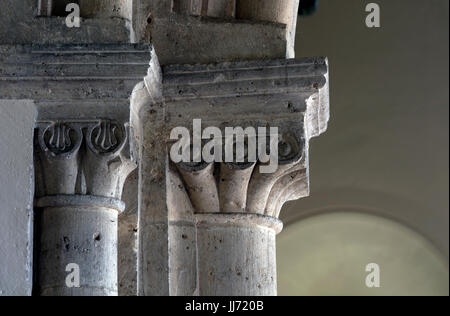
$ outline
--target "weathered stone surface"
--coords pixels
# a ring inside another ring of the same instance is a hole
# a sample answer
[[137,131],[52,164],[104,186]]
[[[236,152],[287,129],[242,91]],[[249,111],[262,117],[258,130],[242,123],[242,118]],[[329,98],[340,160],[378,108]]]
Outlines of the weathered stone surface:
[[268,21],[280,23],[286,25],[287,53],[288,58],[295,58],[295,39],[297,24],[297,19],[300,0],[238,0],[236,9],[237,13],[237,18],[254,20],[259,21]]
[[36,197],[40,197],[60,195],[78,195],[99,196],[120,199],[124,183],[128,175],[135,167],[134,157],[130,143],[130,129],[126,123],[122,125],[116,121],[104,120],[51,122],[38,120],[37,125],[37,145],[35,151],[36,162],[37,186]]
[[170,294],[169,286],[170,282],[169,273],[169,216],[166,201],[166,181],[165,174],[167,166],[167,157],[166,144],[162,141],[165,129],[164,114],[164,109],[161,103],[150,103],[150,108],[142,107],[139,116],[142,121],[142,128],[139,133],[141,144],[139,167],[142,173],[139,189],[140,206],[139,213],[139,246],[138,269],[138,296],[158,296]]
[[[80,0],[82,23],[80,28],[68,29],[64,24],[64,0],[56,6],[43,7],[44,1],[36,1],[28,10],[32,31],[25,32],[26,25],[21,25],[9,35],[0,31],[0,98],[9,99],[28,98],[34,100],[39,111],[36,138],[37,201],[39,245],[37,288],[40,294],[81,295],[114,295],[118,293],[131,296],[136,288],[139,295],[214,295],[223,294],[272,295],[276,293],[275,236],[282,227],[277,218],[283,202],[308,195],[308,140],[324,131],[328,118],[326,59],[281,60],[293,56],[292,47],[298,0],[247,3],[231,0],[192,1],[189,5],[164,1]],[[220,127],[252,126],[280,127],[280,169],[268,177],[259,172],[262,163],[240,164],[208,164],[195,167],[168,162],[169,129],[180,125],[192,129],[191,120],[201,117],[205,124]],[[139,199],[139,228],[133,208],[125,215],[120,230],[123,255],[130,256],[119,264],[120,281],[117,285],[117,216],[125,207],[121,199],[123,185],[137,160],[140,168],[139,185],[136,177],[130,179],[126,199]],[[90,269],[82,281],[85,288],[68,290],[63,283],[64,267],[68,260],[86,266],[94,263],[101,272]],[[147,76],[142,71],[147,68],[149,47],[142,45],[119,45],[110,43],[145,42],[152,40],[162,65],[172,65],[162,69],[153,49]],[[137,279],[131,266],[136,258],[134,244],[136,232],[139,236]],[[0,15],[0,21],[12,26],[18,12],[10,12],[9,16]],[[34,17],[39,2],[42,17]],[[75,244],[61,247],[61,239]],[[259,259],[253,264],[247,264],[250,257]],[[249,257],[239,256],[245,248]],[[106,261],[113,262],[112,268],[105,267]],[[133,108],[129,111],[130,91]],[[236,246],[236,240],[246,241]],[[210,274],[212,266],[218,268]]]
[[[37,209],[36,225],[39,238],[36,242],[39,251],[36,275],[36,284],[37,294],[44,296],[113,296],[118,294],[117,285],[117,229],[118,211],[101,206],[102,201],[91,200],[79,206],[75,200],[72,204],[65,200],[64,206],[52,207],[47,207],[43,201],[39,202],[42,207]],[[69,288],[66,284],[66,266],[72,263],[77,264],[80,269],[80,288]]]
[[238,21],[205,20],[189,16],[170,16],[165,18],[155,18],[151,28],[151,34],[152,42],[156,49],[162,65],[172,64],[213,63],[211,62],[245,60],[271,58],[286,58],[286,26],[274,23],[262,23]]
[[81,12],[81,16],[85,18],[98,18],[100,17],[109,18],[113,17],[127,19],[125,20],[131,21],[133,12],[133,7],[136,1],[122,0],[78,0],[80,6]]
[[[55,46],[28,45],[24,46],[1,46],[0,99],[28,98],[34,100],[38,110],[35,150],[36,184],[36,211],[37,245],[36,293],[42,295],[118,295],[117,243],[118,214],[126,208],[121,199],[124,183],[128,175],[136,166],[135,139],[129,125],[129,97],[134,87],[144,76],[148,67],[149,47],[136,45],[67,45]],[[79,264],[81,271],[81,288],[68,289],[65,283],[66,274],[65,267],[71,263]],[[70,247],[63,247],[60,240],[72,240]]]
[[199,296],[265,296],[276,295],[277,291],[276,274],[276,257],[275,236],[281,230],[282,224],[274,219],[240,214],[232,215],[197,215],[197,240],[198,250]]
[[126,43],[130,42],[130,29],[127,20],[122,18],[102,17],[94,19],[83,19],[80,28],[68,28],[65,23],[65,17],[38,17],[38,0],[25,1],[9,0],[2,0],[2,9],[0,13],[0,45],[5,44],[15,45],[20,44],[51,44],[98,43]]
[[284,24],[278,21],[262,19],[258,20],[230,19],[234,14],[222,3],[231,1],[216,0],[208,2],[208,6],[204,8],[205,13],[197,4],[198,1],[194,0],[191,7],[184,0],[181,6],[172,6],[172,1],[155,1],[149,2],[143,1],[136,3],[136,14],[133,20],[133,25],[136,41],[151,41],[155,47],[162,65],[173,64],[188,64],[259,59],[272,59],[294,57],[291,42],[293,38],[290,25]]
[[125,211],[119,215],[119,221],[118,250],[118,278],[119,296],[137,296],[137,255],[138,217],[138,169],[135,169],[127,179],[124,185],[124,190],[122,195],[122,199],[126,206]]
[[[36,206],[37,250],[36,289],[40,295],[81,295],[85,296],[118,295],[118,267],[117,262],[118,214],[124,211],[126,205],[120,200],[126,177],[136,166],[132,159],[129,143],[129,128],[114,121],[100,120],[94,121],[38,122],[37,143],[35,147],[36,185]],[[66,267],[70,264],[77,264],[80,269],[80,288],[68,288],[66,284]]]
[[33,102],[29,100],[0,100],[0,144],[3,148],[0,152],[0,222],[2,226],[0,230],[0,296],[26,296],[31,295],[32,281],[33,234],[33,196],[34,190],[33,167],[33,153],[32,146],[34,123],[36,114]]
[[197,16],[203,16],[221,18],[231,18],[235,17],[236,13],[236,0],[212,0],[208,1],[198,0],[173,0],[173,10],[174,12]]
[[129,120],[129,99],[135,85],[140,82],[147,72],[150,46],[127,44],[114,45],[76,45],[46,46],[38,45],[0,46],[0,99],[34,99],[39,109],[39,120],[73,118],[71,119],[101,118],[108,112],[108,116],[125,122]]
[[[308,167],[308,144],[310,138],[318,135],[326,129],[328,118],[328,103],[327,62],[325,58],[315,58],[295,60],[274,60],[198,65],[173,65],[164,67],[160,72],[157,59],[153,58],[145,81],[148,92],[140,88],[135,90],[132,105],[132,112],[139,113],[142,118],[139,135],[142,147],[141,166],[142,177],[140,225],[140,268],[138,278],[140,294],[173,295],[276,295],[275,236],[282,228],[277,219],[282,206],[287,201],[307,196],[309,192]],[[235,164],[205,163],[173,165],[169,160],[168,151],[173,142],[168,138],[172,127],[184,126],[193,132],[193,119],[202,119],[202,127],[217,126],[223,133],[224,127],[279,127],[279,167],[275,173],[265,174],[260,171],[261,163]],[[162,275],[170,281],[166,288],[154,288]],[[157,259],[151,254],[156,251],[167,251],[168,256],[159,255]],[[245,258],[261,258],[248,263]]]

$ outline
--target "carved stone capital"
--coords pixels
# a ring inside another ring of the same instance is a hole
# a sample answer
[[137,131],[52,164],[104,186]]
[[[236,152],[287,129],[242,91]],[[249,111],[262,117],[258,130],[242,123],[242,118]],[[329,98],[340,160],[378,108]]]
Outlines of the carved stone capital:
[[[4,99],[23,99],[32,100],[36,106],[35,159],[36,198],[35,207],[36,291],[42,295],[118,295],[117,265],[118,215],[126,208],[121,198],[125,180],[131,171],[136,168],[135,138],[130,123],[130,96],[136,84],[142,81],[146,74],[149,62],[151,46],[135,44],[110,44],[45,45],[20,45],[3,48],[0,54],[2,66],[0,70],[0,91]],[[80,288],[67,288],[66,283],[66,266],[71,263],[78,264],[82,272]],[[50,7],[40,6],[40,13],[45,14]],[[95,11],[94,6],[82,6],[82,11],[91,8]],[[40,1],[43,5],[52,1]],[[115,1],[104,1],[110,5]],[[85,16],[92,16],[87,10]]]
[[36,165],[38,174],[37,181],[37,197],[64,195],[86,195],[113,198],[120,200],[124,183],[126,178],[132,170],[136,168],[135,156],[130,146],[131,130],[128,123],[122,123],[112,120],[68,120],[66,121],[41,121],[37,123]]
[[[275,239],[283,227],[278,214],[286,201],[309,195],[308,164],[309,140],[326,130],[329,115],[327,74],[328,67],[326,58],[308,58],[296,60],[267,60],[197,65],[170,65],[160,69],[155,57],[144,83],[135,91],[132,106],[140,117],[142,187],[141,188],[140,236],[139,293],[143,295],[276,295],[276,262]],[[201,120],[201,132],[212,126],[218,139],[224,138],[227,128],[255,129],[264,128],[269,134],[269,140],[257,147],[258,155],[252,157],[251,137],[244,136],[245,150],[232,152],[232,159],[217,159],[226,154],[227,141],[218,144],[223,153],[211,153],[217,160],[197,159],[198,153],[189,152],[190,160],[172,160],[171,149],[177,141],[170,137],[174,128],[189,136],[191,147],[187,143],[178,148],[195,148],[211,139],[193,140],[194,135],[199,135],[197,119]],[[270,162],[259,155],[268,146],[277,149],[277,168],[266,174]]]
[[261,169],[270,163],[258,159],[246,160],[242,163],[233,163],[218,161],[214,163],[179,163],[176,168],[193,207],[193,212],[198,214],[211,213],[234,213],[263,215],[278,218],[283,205],[288,201],[309,196],[308,159],[309,140],[325,131],[329,117],[328,88],[328,67],[326,58],[306,58],[308,59],[225,63],[214,65],[174,65],[163,68],[163,99],[165,104],[168,126],[185,126],[194,135],[193,119],[202,119],[202,129],[211,126],[219,128],[223,136],[227,127],[258,130],[262,127],[269,132],[274,128],[278,130],[277,141],[278,157],[276,170],[268,173]]
[[277,218],[284,203],[292,199],[308,196],[307,157],[304,135],[300,131],[296,133],[285,131],[280,134],[277,142],[278,152],[277,166],[274,172],[266,173],[262,167],[268,167],[269,162],[254,161],[239,163],[229,163],[225,162],[215,163],[180,163],[176,165],[190,199],[195,213],[242,213],[263,215]]

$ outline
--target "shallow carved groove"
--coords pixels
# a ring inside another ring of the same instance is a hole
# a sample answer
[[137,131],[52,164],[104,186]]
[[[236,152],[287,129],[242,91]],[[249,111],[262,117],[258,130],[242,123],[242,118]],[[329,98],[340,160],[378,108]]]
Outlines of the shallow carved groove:
[[276,214],[278,210],[278,206],[283,204],[287,201],[291,194],[288,190],[291,184],[300,185],[301,182],[307,180],[306,175],[306,170],[302,166],[298,166],[300,170],[294,171],[293,170],[289,173],[278,179],[278,180],[273,186],[268,199],[265,211],[265,215],[277,217],[280,214]]
[[[276,171],[272,173],[262,173],[260,167],[268,164],[266,163],[248,161],[248,144],[245,145],[244,163],[221,163],[217,164],[211,163],[181,163],[177,164],[179,172],[184,181],[188,194],[196,213],[248,213],[273,216],[277,213],[278,206],[287,201],[292,193],[284,193],[292,182],[307,181],[306,172],[305,149],[304,140],[299,133],[285,132],[278,139],[278,166]],[[237,160],[238,153],[234,152],[234,160]]]
[[309,196],[309,185],[307,175],[303,174],[302,176],[298,176],[296,181],[289,184],[289,186],[285,189],[283,193],[280,197],[278,203],[274,209],[274,216],[279,217],[281,211],[283,206],[286,202],[300,199]]
[[226,163],[222,163],[220,167],[219,193],[220,199],[220,207],[222,212],[227,213],[234,213],[245,212],[247,200],[247,190],[249,182],[255,166],[255,163],[249,163],[241,165]]
[[278,143],[279,159],[279,165],[277,171],[273,173],[261,173],[256,170],[250,182],[248,192],[248,197],[247,212],[258,214],[273,214],[273,204],[270,198],[271,192],[278,181],[287,174],[300,168],[304,168],[303,162],[305,155],[304,139],[299,135],[296,136],[291,133],[283,133]]
[[[268,167],[271,163],[262,162],[260,158],[256,159],[253,166],[245,166],[246,156],[243,165],[218,162],[209,165],[209,178],[202,183],[198,173],[178,166],[188,194],[196,213],[218,211],[225,214],[232,213],[244,213],[277,216],[282,205],[291,198],[307,196],[308,190],[308,144],[309,140],[325,131],[329,116],[327,58],[316,58],[242,62],[196,65],[175,65],[165,66],[162,70],[162,98],[168,114],[169,121],[172,126],[185,126],[187,121],[201,118],[214,126],[224,129],[228,126],[235,128],[278,127],[278,167],[274,173],[261,173],[261,167]],[[287,2],[281,1],[238,1],[238,7],[245,11],[245,5],[255,6],[259,9],[251,11],[256,15],[252,19],[266,19],[263,14],[270,14],[265,8],[279,8],[271,13],[279,17],[269,17],[275,21],[286,13],[285,17],[291,14],[283,9],[281,4]],[[292,7],[298,6],[298,1],[288,1]],[[212,190],[214,194],[205,193]],[[289,181],[296,182],[292,186]]]
[[214,173],[214,163],[206,164],[206,163],[195,165],[190,165],[182,163],[178,164],[178,168],[184,179],[191,201],[197,213],[216,213],[220,212],[217,185]]
[[194,214],[194,209],[190,199],[177,168],[172,164],[170,164],[167,173],[167,195],[171,197],[171,198],[167,200],[167,205],[170,218],[168,218],[172,221],[178,220],[181,221],[191,221]]

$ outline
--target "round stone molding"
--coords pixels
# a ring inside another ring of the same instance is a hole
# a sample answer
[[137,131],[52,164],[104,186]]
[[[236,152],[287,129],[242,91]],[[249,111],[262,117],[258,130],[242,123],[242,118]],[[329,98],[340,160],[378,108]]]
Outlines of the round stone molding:
[[102,197],[98,196],[86,195],[57,195],[55,196],[46,196],[38,199],[36,203],[36,207],[41,208],[64,207],[100,207],[107,208],[112,210],[116,210],[120,215],[125,209],[125,204],[123,201],[113,198]]
[[201,214],[196,214],[196,221],[198,226],[200,227],[204,225],[219,226],[240,226],[245,227],[260,226],[268,228],[274,230],[276,234],[280,233],[283,228],[283,222],[280,220],[274,217],[257,214],[237,213],[205,213]]

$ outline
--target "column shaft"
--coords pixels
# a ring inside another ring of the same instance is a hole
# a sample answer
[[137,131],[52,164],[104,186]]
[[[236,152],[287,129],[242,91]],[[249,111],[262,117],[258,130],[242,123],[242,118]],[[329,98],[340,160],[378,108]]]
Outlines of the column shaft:
[[[117,263],[118,209],[114,205],[122,208],[121,202],[103,198],[88,196],[67,196],[66,197],[44,198],[38,202],[39,206],[48,206],[37,209],[37,224],[36,231],[38,244],[37,249],[38,255],[37,280],[38,288],[36,289],[41,296],[118,296]],[[72,287],[77,281],[76,277],[72,280],[73,267],[74,263],[79,269],[79,287]],[[60,206],[56,202],[64,200],[67,206]],[[89,201],[92,205],[85,205],[84,201]]]
[[272,296],[277,294],[276,271],[276,235],[283,225],[276,219],[256,215],[240,214],[213,214],[211,215],[197,215],[198,222],[197,233],[198,255],[199,291],[200,296]]

